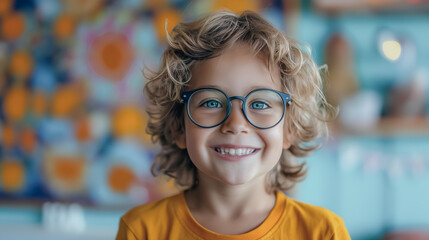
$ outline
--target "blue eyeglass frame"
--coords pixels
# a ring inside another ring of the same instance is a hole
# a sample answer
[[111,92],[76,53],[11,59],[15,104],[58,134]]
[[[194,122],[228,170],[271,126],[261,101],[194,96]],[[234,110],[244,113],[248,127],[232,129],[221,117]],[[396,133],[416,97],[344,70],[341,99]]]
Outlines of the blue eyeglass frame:
[[[182,101],[186,104],[186,108],[187,114],[191,121],[196,125],[202,128],[211,128],[219,126],[227,120],[231,112],[232,106],[231,101],[237,99],[242,100],[242,111],[246,119],[250,124],[256,128],[261,129],[269,129],[274,127],[281,122],[284,117],[286,109],[286,104],[291,104],[291,98],[289,94],[272,89],[264,88],[257,89],[253,90],[246,95],[246,97],[236,96],[229,97],[225,92],[219,89],[215,88],[199,88],[181,93],[181,97]],[[228,102],[227,112],[224,119],[219,123],[215,125],[211,126],[203,126],[195,122],[190,114],[189,109],[189,100],[193,94],[202,90],[215,90],[223,94],[227,98]],[[265,90],[276,92],[275,93],[279,94],[282,99],[283,103],[283,111],[282,116],[279,121],[272,126],[268,127],[260,127],[253,124],[249,119],[247,115],[245,106],[248,96],[255,92]]]

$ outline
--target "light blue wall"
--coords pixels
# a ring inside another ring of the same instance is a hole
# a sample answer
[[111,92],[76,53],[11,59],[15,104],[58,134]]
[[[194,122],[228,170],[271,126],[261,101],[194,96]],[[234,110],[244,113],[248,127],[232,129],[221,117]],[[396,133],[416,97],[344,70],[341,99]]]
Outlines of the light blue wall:
[[[342,216],[353,239],[379,239],[383,233],[393,230],[410,229],[429,229],[429,136],[347,136],[331,141],[323,148],[307,159],[310,169],[307,179],[299,185],[296,195],[299,200],[328,208]],[[417,69],[422,68],[429,74],[429,14],[349,14],[330,18],[310,11],[305,11],[300,15],[298,30],[295,37],[312,48],[312,54],[319,65],[323,63],[325,43],[330,33],[335,30],[343,34],[352,46],[354,54],[355,70],[361,88],[376,90],[382,94],[386,93],[392,85],[410,77]],[[406,68],[383,59],[377,49],[377,35],[380,29],[387,29],[414,42],[417,49],[416,63]],[[380,166],[372,166],[368,158],[378,159]],[[427,108],[429,114],[429,94],[427,94]],[[427,90],[429,93],[429,79],[427,79]],[[420,166],[415,162],[426,163]]]
[[361,137],[353,136],[330,142],[323,148],[307,159],[309,170],[307,179],[298,185],[295,197],[299,200],[328,208],[342,217],[353,239],[379,239],[385,232],[408,229],[429,229],[429,138],[413,136],[381,137]]

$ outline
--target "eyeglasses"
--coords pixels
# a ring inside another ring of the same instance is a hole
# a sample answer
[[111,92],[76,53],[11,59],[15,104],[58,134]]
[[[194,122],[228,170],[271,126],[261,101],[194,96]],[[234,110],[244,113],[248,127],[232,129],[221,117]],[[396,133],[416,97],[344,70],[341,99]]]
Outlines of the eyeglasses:
[[182,101],[186,103],[186,111],[191,121],[198,126],[204,128],[210,128],[218,126],[224,122],[230,115],[232,106],[231,101],[237,99],[242,101],[242,110],[245,117],[250,124],[259,129],[268,129],[274,127],[283,119],[287,103],[290,104],[291,100],[290,95],[288,94],[271,89],[257,89],[250,92],[246,97],[236,96],[229,97],[226,93],[221,90],[214,88],[201,88],[190,91],[184,92],[181,95]]

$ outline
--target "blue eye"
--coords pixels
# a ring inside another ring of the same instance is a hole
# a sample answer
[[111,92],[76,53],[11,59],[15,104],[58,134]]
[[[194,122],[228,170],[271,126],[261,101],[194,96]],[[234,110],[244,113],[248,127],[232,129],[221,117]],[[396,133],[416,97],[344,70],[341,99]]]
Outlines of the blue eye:
[[218,101],[214,100],[210,100],[205,102],[200,106],[211,108],[222,108],[222,104]]
[[250,108],[253,109],[265,109],[269,107],[266,103],[259,101],[251,103]]

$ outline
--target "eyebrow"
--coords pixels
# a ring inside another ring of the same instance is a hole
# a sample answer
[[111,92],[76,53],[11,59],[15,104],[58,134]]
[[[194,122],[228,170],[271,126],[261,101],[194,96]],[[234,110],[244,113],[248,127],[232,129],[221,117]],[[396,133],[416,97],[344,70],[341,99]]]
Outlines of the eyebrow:
[[[193,89],[202,88],[215,88],[219,89],[223,91],[227,90],[225,88],[225,90],[221,87],[217,85],[213,85],[209,84],[211,85],[203,85]],[[249,92],[250,92],[256,89],[266,88],[270,89],[274,89],[275,88],[265,86],[261,86],[257,85],[259,86],[253,86]]]
[[194,89],[203,88],[216,88],[222,90],[222,88],[220,86],[216,85],[204,85],[200,86],[197,88]]
[[[230,96],[231,94],[228,93],[228,89],[224,89],[217,85],[203,85],[196,88],[194,88],[192,89],[187,91],[191,91],[195,89],[204,88],[215,88],[221,90],[226,93],[226,94]],[[254,86],[245,94],[247,94],[257,89],[272,89],[280,91],[282,91],[277,89],[276,88],[264,86],[258,85],[259,86]]]

